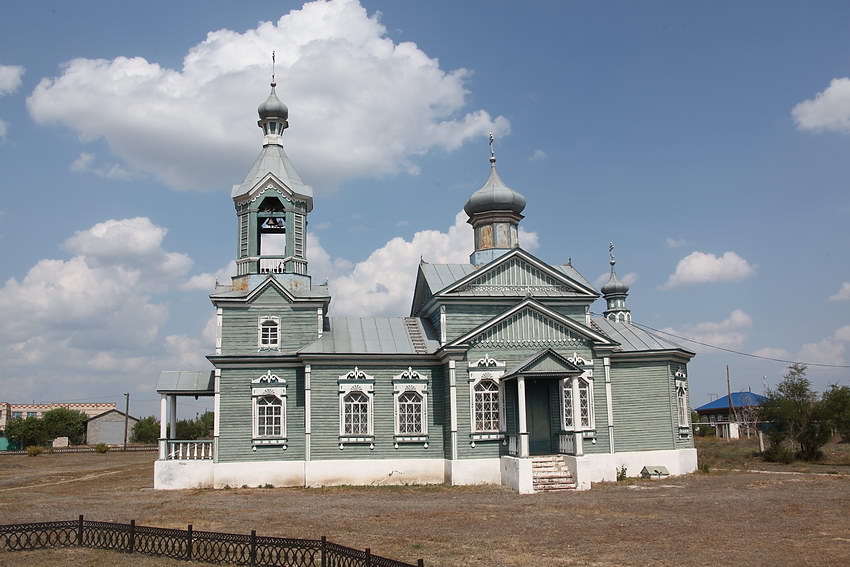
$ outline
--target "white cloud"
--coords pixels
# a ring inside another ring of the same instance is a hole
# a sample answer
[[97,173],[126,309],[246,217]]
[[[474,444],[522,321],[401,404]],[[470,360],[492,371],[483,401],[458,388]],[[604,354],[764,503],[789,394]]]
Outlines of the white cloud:
[[20,85],[22,76],[26,70],[21,66],[0,65],[0,96],[10,94],[16,91]]
[[70,171],[77,173],[91,173],[109,179],[126,181],[133,179],[137,176],[118,164],[108,163],[97,167],[93,167],[94,155],[90,153],[82,152],[78,158],[70,165]]
[[850,282],[843,282],[841,285],[841,289],[835,294],[829,297],[829,301],[843,301],[850,300]]
[[507,119],[466,107],[466,83],[471,72],[464,69],[447,71],[411,42],[394,43],[376,15],[370,16],[356,0],[311,2],[273,22],[264,22],[242,34],[228,30],[211,31],[205,40],[188,50],[181,69],[168,69],[139,57],[118,57],[114,59],[75,59],[65,64],[59,77],[42,79],[26,102],[33,119],[42,124],[62,124],[77,132],[83,143],[102,139],[130,172],[150,174],[177,188],[216,189],[240,181],[246,165],[261,147],[254,109],[268,95],[269,52],[277,50],[277,92],[290,109],[291,128],[286,133],[287,149],[303,178],[320,188],[330,187],[344,179],[418,172],[415,157],[434,149],[453,150],[471,138],[510,131]]
[[229,283],[232,276],[236,275],[237,270],[235,261],[230,261],[227,266],[214,272],[198,274],[191,277],[183,283],[179,285],[179,289],[186,291],[200,291],[210,293],[215,289],[216,283],[225,284]]
[[755,274],[755,269],[745,260],[732,251],[727,251],[720,257],[708,253],[694,252],[679,261],[674,272],[659,289],[664,290],[698,284],[720,282],[730,282],[743,280]]
[[850,342],[850,324],[839,328],[830,336],[823,339],[816,343],[809,343],[802,346],[798,354],[797,359],[804,362],[811,363],[837,365],[845,365],[845,353]]
[[[468,263],[473,243],[472,229],[466,221],[467,215],[461,211],[456,215],[455,222],[446,232],[430,230],[416,232],[409,241],[397,236],[369,255],[367,259],[352,265],[343,260],[330,261],[329,255],[323,250],[317,238],[313,235],[308,241],[314,247],[308,252],[311,273],[328,273],[330,290],[334,297],[331,307],[333,316],[376,316],[380,315],[403,316],[409,312],[418,264],[421,258],[430,263]],[[520,230],[520,241],[524,249],[531,251],[538,247],[538,237],[536,233]],[[323,280],[314,276],[316,282]]]
[[545,160],[548,156],[546,152],[540,149],[535,149],[531,156],[527,159],[530,161],[534,161]]
[[832,131],[846,134],[850,132],[850,78],[834,78],[826,89],[816,95],[814,99],[808,99],[796,105],[792,110],[792,115],[797,125],[801,130],[824,131]]
[[[683,325],[681,329],[664,328],[665,332],[684,337],[700,343],[726,348],[739,349],[748,337],[742,330],[752,326],[752,319],[750,315],[739,309],[735,309],[726,320],[719,322],[707,321],[689,325]],[[699,352],[705,352],[707,348],[695,343],[689,343],[683,346]]]
[[789,352],[785,349],[777,348],[766,347],[764,348],[758,349],[752,352],[752,354],[757,356],[784,360],[788,360],[791,356]]
[[681,247],[686,244],[686,238],[681,238],[667,237],[665,242],[667,248],[671,249]]

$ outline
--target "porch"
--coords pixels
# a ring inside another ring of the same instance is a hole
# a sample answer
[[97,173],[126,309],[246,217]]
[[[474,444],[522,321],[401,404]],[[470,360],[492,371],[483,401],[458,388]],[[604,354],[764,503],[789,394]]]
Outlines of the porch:
[[189,396],[195,399],[202,397],[216,397],[216,406],[218,401],[215,391],[215,371],[162,371],[156,388],[161,397],[160,414],[159,461],[177,460],[182,461],[216,460],[216,440],[218,436],[218,420],[216,420],[213,434],[214,438],[210,440],[176,440],[178,398]]

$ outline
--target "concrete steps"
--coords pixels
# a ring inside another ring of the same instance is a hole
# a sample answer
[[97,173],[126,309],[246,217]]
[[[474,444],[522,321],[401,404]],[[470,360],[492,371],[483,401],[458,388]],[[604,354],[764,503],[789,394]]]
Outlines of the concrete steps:
[[562,457],[555,455],[550,456],[538,456],[532,457],[532,473],[533,489],[535,493],[559,491],[571,490],[575,490],[577,486],[571,471],[566,465]]

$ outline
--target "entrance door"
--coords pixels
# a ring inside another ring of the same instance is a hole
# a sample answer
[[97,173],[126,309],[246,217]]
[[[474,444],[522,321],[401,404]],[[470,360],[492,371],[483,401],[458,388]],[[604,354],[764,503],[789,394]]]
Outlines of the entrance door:
[[549,394],[549,383],[545,380],[528,380],[526,384],[526,404],[529,435],[529,452],[533,455],[552,454]]

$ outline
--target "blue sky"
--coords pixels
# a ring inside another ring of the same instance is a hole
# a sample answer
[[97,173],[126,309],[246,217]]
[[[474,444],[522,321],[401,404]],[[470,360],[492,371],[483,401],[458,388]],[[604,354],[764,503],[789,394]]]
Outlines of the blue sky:
[[[606,281],[608,241],[615,241],[618,273],[633,286],[628,302],[638,323],[736,351],[835,366],[809,368],[816,390],[848,381],[850,356],[850,191],[850,6],[842,2],[644,2],[485,2],[363,2],[285,2],[13,3],[0,22],[0,167],[2,171],[0,294],[0,398],[14,402],[93,399],[117,402],[129,390],[135,415],[157,412],[154,384],[160,369],[204,368],[213,343],[208,289],[216,279],[226,280],[235,251],[235,218],[228,190],[243,177],[261,146],[255,108],[268,94],[271,49],[277,50],[277,92],[291,110],[285,146],[302,178],[315,188],[315,208],[310,217],[310,266],[315,278],[331,282],[332,315],[407,314],[417,261],[462,262],[473,246],[461,207],[487,177],[487,132],[494,131],[500,176],[528,198],[520,244],[547,262],[572,264],[597,286]],[[689,372],[694,407],[725,393],[725,365],[730,365],[735,390],[775,385],[787,365],[682,343],[698,352]],[[183,411],[200,411],[204,404],[189,402]]]

